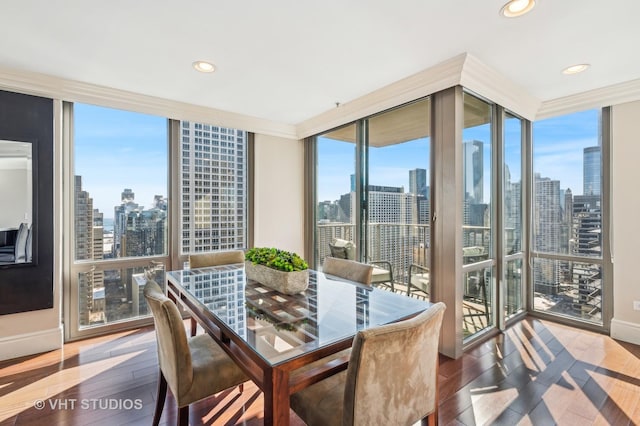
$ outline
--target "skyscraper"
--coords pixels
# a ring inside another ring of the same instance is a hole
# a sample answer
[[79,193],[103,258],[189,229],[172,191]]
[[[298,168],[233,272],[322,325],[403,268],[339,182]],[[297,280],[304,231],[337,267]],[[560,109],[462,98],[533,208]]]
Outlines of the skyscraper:
[[[112,249],[113,253],[113,257],[123,257],[127,251],[126,247],[126,241],[127,229],[133,226],[131,223],[133,219],[130,219],[131,216],[136,214],[142,209],[135,201],[135,194],[129,189],[125,189],[121,194],[121,204],[117,206],[114,206],[114,243]],[[130,255],[142,255],[142,253],[137,254],[129,250]]]
[[475,140],[463,142],[463,162],[464,190],[465,198],[472,204],[478,204],[483,203],[483,147],[484,143],[482,141]]
[[599,146],[590,147],[584,148],[583,167],[583,195],[601,195],[601,147]]
[[[93,201],[88,192],[82,189],[82,176],[75,176],[75,222],[74,226],[75,238],[75,260],[91,260],[103,258],[103,238],[102,215],[97,209],[93,209]],[[82,326],[104,321],[104,303],[96,304],[95,299],[96,294],[101,295],[102,301],[104,297],[104,272],[92,269],[84,273],[79,274],[78,279],[79,311],[79,322]]]
[[181,121],[181,170],[180,189],[182,234],[181,247],[183,254],[218,250],[239,249],[246,247],[247,182],[246,169],[246,132],[239,130],[198,123]]
[[[555,253],[563,253],[562,247],[566,244],[563,237],[563,214],[560,202],[560,181],[542,177],[536,173],[534,183],[535,187],[534,212],[534,250],[542,252]],[[537,265],[534,269],[534,290],[546,294],[556,294],[561,281],[561,271],[558,262],[548,259],[536,259]]]
[[409,192],[413,194],[425,196],[423,197],[428,198],[427,172],[426,169],[417,168],[409,171]]

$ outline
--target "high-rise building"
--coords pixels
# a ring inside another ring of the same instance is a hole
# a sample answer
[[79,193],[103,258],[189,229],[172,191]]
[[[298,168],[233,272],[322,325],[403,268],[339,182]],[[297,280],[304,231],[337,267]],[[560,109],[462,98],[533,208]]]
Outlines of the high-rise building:
[[428,226],[418,226],[422,224],[428,224],[429,208],[428,200],[424,196],[411,193],[405,193],[403,187],[371,186],[368,193],[368,235],[370,251],[368,260],[382,260],[390,262],[396,274],[395,279],[404,280],[400,274],[407,272],[411,263],[419,263],[414,257],[418,254],[423,254],[429,243],[429,231]]
[[573,241],[572,254],[601,257],[601,241],[601,201],[599,195],[577,195],[573,197],[572,212],[572,239]]
[[167,239],[166,234],[166,222],[167,216],[166,211],[158,208],[153,208],[148,210],[138,209],[132,210],[126,213],[126,229],[121,239],[121,255],[124,257],[149,256],[166,254],[167,250],[166,243]]
[[121,194],[121,204],[114,207],[114,242],[112,248],[112,255],[116,258],[125,256],[125,253],[132,253],[136,255],[131,249],[125,249],[126,241],[127,229],[131,229],[132,223],[131,214],[135,215],[142,209],[135,201],[135,195],[131,189],[125,189]]
[[482,141],[472,140],[463,143],[463,164],[464,188],[465,199],[469,200],[471,204],[480,204],[484,202],[483,193],[483,169],[484,165],[483,160],[483,148],[484,144]]
[[521,251],[522,247],[522,198],[521,181],[512,182],[511,175],[508,165],[505,166],[504,209],[505,209],[504,220],[506,254],[512,254]]
[[428,198],[427,170],[425,169],[417,168],[409,171],[409,192],[416,195],[421,195]]
[[[601,202],[600,195],[578,195],[573,197],[572,210],[572,225],[571,230],[572,237],[571,254],[588,257],[602,257],[602,231],[601,227],[602,221]],[[602,294],[601,279],[602,271],[600,265],[586,262],[573,262],[571,266],[571,285],[578,290],[572,293],[574,306],[581,306],[581,314],[588,318],[594,318],[601,313],[601,298]]]
[[[535,197],[533,205],[534,212],[534,230],[533,235],[535,236],[534,247],[536,251],[552,253],[562,253],[562,247],[567,244],[563,240],[562,228],[564,223],[564,217],[560,203],[560,181],[542,177],[536,173],[534,182],[535,188]],[[561,271],[558,262],[548,259],[537,259],[538,267],[534,269],[534,290],[546,294],[556,294],[561,281]]]
[[583,157],[583,195],[601,195],[601,176],[602,172],[601,163],[601,147],[599,146],[590,147],[584,148]]
[[245,248],[247,244],[247,230],[246,226],[247,204],[246,146],[247,136],[245,131],[192,122],[181,121],[181,171],[180,188],[182,236],[181,247],[182,254],[220,250],[238,249]]
[[[93,201],[88,192],[82,189],[82,176],[75,176],[75,195],[74,199],[75,219],[74,227],[75,237],[75,260],[90,260],[103,258],[103,237],[102,214],[97,209],[93,209]],[[104,303],[96,303],[96,295],[102,295],[100,299],[104,300],[104,277],[103,272],[92,269],[84,273],[79,274],[78,280],[79,310],[79,323],[84,326],[104,321]]]

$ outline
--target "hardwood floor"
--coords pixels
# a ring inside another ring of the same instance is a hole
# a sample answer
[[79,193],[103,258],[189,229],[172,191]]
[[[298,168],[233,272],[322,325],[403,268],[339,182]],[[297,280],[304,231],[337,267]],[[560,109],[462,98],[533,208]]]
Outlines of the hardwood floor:
[[[440,425],[583,425],[640,425],[640,346],[618,342],[606,336],[536,319],[529,318],[509,328],[506,332],[475,348],[457,360],[441,357],[440,374]],[[157,380],[157,356],[153,328],[145,328],[67,344],[61,350],[0,363],[0,425],[149,425],[154,411]],[[236,387],[193,405],[191,409],[191,424],[224,425],[262,425],[262,395],[255,385],[247,382],[241,395]],[[177,414],[173,398],[168,396],[160,424],[174,425]],[[304,424],[291,412],[291,424]],[[44,408],[36,409],[37,401],[42,401]]]

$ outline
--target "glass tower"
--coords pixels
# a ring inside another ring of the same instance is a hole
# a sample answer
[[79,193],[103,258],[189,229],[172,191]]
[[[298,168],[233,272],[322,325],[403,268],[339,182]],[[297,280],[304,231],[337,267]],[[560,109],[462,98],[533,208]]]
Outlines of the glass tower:
[[600,195],[601,191],[601,150],[600,146],[584,147],[583,172],[583,195]]

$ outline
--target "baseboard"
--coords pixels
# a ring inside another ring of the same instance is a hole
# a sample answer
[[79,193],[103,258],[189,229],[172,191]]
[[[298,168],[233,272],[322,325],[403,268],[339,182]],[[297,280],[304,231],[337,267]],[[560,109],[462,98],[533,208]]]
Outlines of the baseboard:
[[56,328],[2,338],[0,338],[0,361],[41,353],[62,348],[63,342],[63,329],[61,325],[60,327]]
[[640,345],[640,324],[623,321],[612,319],[611,323],[610,334],[612,338],[635,344]]

